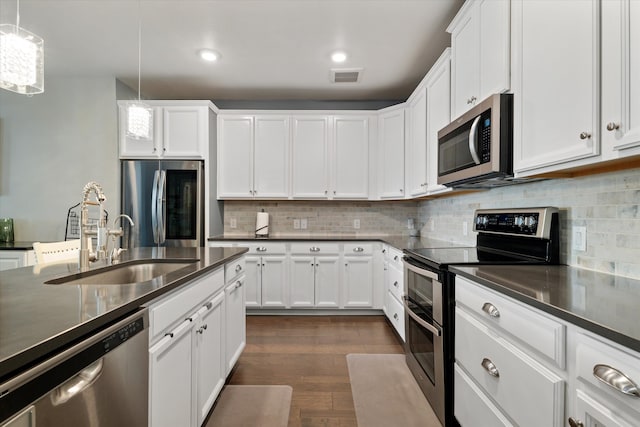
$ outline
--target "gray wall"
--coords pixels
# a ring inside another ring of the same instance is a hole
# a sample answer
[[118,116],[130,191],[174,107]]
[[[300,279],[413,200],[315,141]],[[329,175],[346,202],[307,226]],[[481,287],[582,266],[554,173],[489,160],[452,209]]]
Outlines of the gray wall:
[[112,78],[72,78],[47,76],[45,82],[45,93],[31,97],[0,90],[0,217],[14,217],[15,239],[21,241],[55,241],[64,239],[67,209],[81,200],[83,186],[93,180],[101,184],[107,197],[106,208],[110,214],[116,214],[119,208],[119,183],[116,94],[116,81]]

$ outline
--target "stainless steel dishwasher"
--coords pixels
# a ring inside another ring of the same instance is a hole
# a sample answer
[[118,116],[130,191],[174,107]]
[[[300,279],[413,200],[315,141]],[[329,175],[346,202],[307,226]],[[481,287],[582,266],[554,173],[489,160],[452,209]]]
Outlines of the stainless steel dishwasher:
[[112,324],[83,341],[63,351],[0,385],[0,427],[37,427],[66,426],[99,427],[148,426],[148,310],[142,309]]

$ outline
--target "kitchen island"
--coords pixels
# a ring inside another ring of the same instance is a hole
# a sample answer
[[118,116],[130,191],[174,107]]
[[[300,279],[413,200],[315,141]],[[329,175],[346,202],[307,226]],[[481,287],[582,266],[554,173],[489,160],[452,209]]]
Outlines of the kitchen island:
[[[198,260],[183,268],[141,283],[117,285],[57,284],[45,284],[45,282],[78,273],[77,262],[34,266],[0,272],[0,381],[11,377],[21,370],[87,336],[145,304],[241,256],[246,252],[246,248],[202,248],[136,248],[123,254],[121,264],[134,260],[151,259],[156,260],[179,259]],[[91,265],[90,270],[106,267],[103,261]]]

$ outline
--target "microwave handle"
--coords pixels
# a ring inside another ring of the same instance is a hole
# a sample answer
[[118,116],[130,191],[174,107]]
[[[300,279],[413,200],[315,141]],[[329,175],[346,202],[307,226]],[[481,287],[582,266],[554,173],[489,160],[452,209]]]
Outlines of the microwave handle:
[[472,158],[477,165],[481,164],[477,151],[477,142],[476,144],[477,136],[477,130],[478,124],[482,116],[477,116],[474,120],[471,126],[469,137],[469,148]]

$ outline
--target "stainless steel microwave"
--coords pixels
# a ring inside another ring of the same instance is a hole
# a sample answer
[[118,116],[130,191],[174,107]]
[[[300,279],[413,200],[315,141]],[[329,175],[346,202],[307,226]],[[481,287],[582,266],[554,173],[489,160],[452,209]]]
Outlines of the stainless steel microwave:
[[442,184],[452,187],[465,187],[469,188],[500,185],[498,182],[513,176],[513,94],[495,94],[481,102],[438,132],[438,184]]

